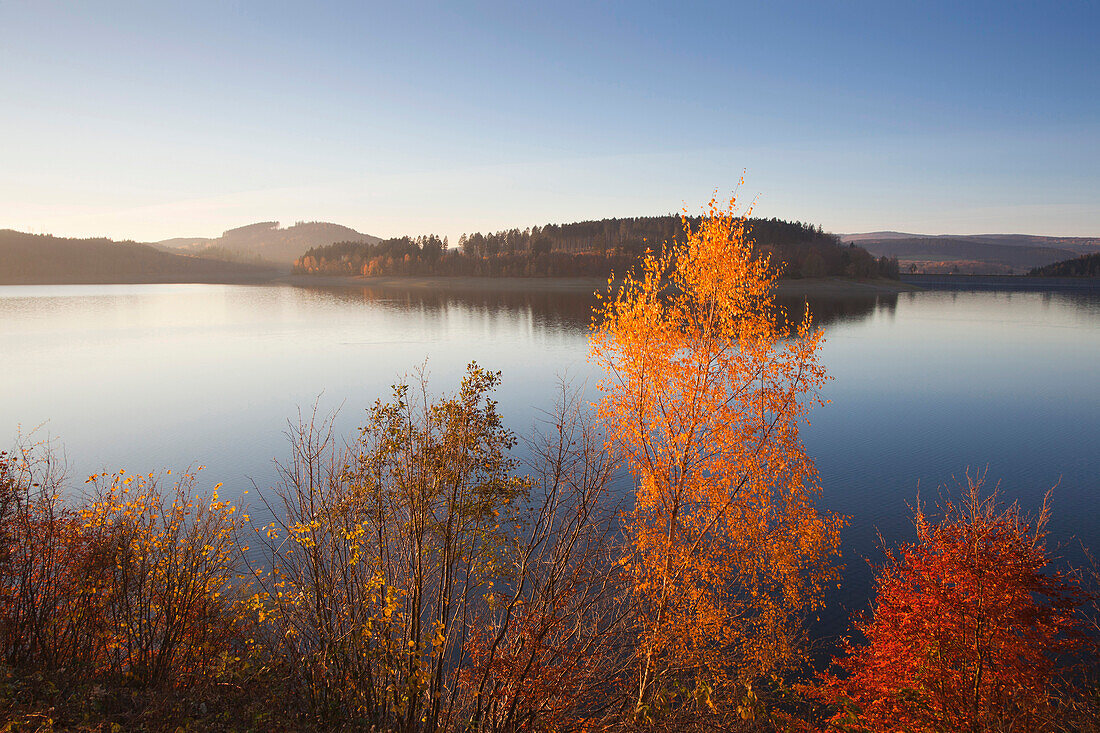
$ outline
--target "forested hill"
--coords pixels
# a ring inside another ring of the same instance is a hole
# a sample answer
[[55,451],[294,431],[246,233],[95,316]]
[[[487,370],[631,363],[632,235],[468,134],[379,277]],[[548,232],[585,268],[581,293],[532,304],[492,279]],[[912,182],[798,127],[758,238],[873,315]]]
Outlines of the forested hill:
[[1100,277],[1100,253],[1095,253],[1061,261],[1031,270],[1029,274],[1035,276],[1080,277]]
[[[653,217],[617,218],[484,233],[463,234],[456,248],[450,248],[436,235],[394,238],[374,244],[346,242],[311,249],[295,262],[295,272],[306,274],[353,275],[566,276],[605,276],[612,270],[623,271],[633,265],[647,248],[658,249],[666,242],[683,238],[683,223],[678,215]],[[774,219],[751,219],[751,234],[760,249],[782,263],[785,277],[849,276],[854,277],[896,277],[897,262],[884,258],[877,260],[859,246],[842,244],[837,237],[811,225]],[[694,229],[700,223],[697,218],[689,222]]]
[[267,221],[227,230],[219,238],[177,238],[155,243],[159,248],[198,256],[232,261],[253,262],[266,262],[289,267],[307,249],[339,242],[379,243],[380,239],[341,225],[328,222],[300,222],[285,228],[280,227],[278,221]]
[[11,230],[0,230],[0,284],[146,283],[151,282],[217,282],[266,279],[275,273],[269,268],[167,253],[146,245],[133,242],[116,242],[105,238],[73,239],[24,233]]

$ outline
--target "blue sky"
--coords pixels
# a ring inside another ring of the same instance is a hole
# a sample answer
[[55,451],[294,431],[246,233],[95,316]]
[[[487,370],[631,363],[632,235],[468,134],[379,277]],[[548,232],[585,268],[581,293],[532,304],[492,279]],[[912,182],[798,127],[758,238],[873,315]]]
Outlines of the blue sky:
[[745,172],[744,195],[761,215],[811,221],[837,233],[889,229],[927,233],[1013,232],[1100,236],[1100,5],[1093,3],[694,3],[610,2],[498,3],[60,2],[0,0],[0,227],[60,234],[153,240],[176,236],[216,236],[224,229],[259,220],[329,220],[382,236],[428,232],[450,235],[551,222],[696,210],[716,191],[725,196]]

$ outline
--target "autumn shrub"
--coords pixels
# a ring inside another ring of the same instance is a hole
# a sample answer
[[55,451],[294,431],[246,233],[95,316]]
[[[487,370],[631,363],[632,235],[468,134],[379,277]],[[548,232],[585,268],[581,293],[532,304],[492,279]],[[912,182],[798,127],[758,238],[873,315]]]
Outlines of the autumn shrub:
[[398,647],[401,623],[395,587],[384,587],[379,567],[362,560],[371,538],[366,536],[370,508],[362,500],[349,478],[354,457],[349,448],[338,446],[331,431],[331,423],[312,420],[301,423],[291,438],[291,459],[279,465],[280,480],[271,503],[261,494],[273,522],[254,529],[265,567],[252,566],[257,592],[252,601],[263,643],[285,662],[281,667],[295,677],[290,684],[314,719],[348,718],[365,720],[386,704],[389,692],[401,698],[404,686],[395,689],[385,675],[408,650]]
[[835,710],[828,724],[834,729],[860,731],[972,731],[1059,730],[1054,684],[1061,662],[1085,645],[1078,609],[1088,599],[1073,576],[1054,570],[1045,543],[1049,506],[1046,502],[1037,518],[1026,518],[1016,505],[1004,506],[995,492],[985,493],[981,478],[970,478],[963,497],[945,502],[939,520],[929,517],[919,504],[915,513],[917,541],[894,549],[876,576],[873,615],[856,625],[865,642],[848,643],[838,663],[843,674],[826,676],[814,692]]
[[755,715],[758,681],[802,663],[802,616],[821,602],[823,589],[837,578],[829,562],[837,551],[841,518],[813,507],[817,473],[800,440],[798,431],[826,376],[817,358],[822,336],[805,312],[795,326],[774,302],[775,271],[766,256],[758,256],[733,199],[725,210],[712,203],[696,230],[685,220],[685,241],[667,244],[660,254],[651,253],[599,307],[590,339],[592,359],[605,370],[598,410],[611,449],[633,474],[636,484],[633,509],[624,518],[629,551],[623,559],[637,606],[634,673],[626,704],[627,719],[667,726],[683,716],[714,716],[720,726]]
[[622,561],[623,546],[619,524],[620,504],[607,492],[614,465],[591,413],[582,409],[579,396],[562,385],[557,406],[542,430],[538,430],[527,442],[531,498],[523,515],[523,529],[508,560],[502,582],[485,598],[486,604],[468,642],[469,664],[459,672],[458,681],[464,702],[462,718],[470,729],[490,731],[606,729],[618,725],[621,710],[614,692],[629,671],[633,611]]
[[52,672],[63,668],[73,673],[92,673],[98,668],[105,639],[101,617],[103,598],[101,587],[108,561],[104,547],[84,528],[78,512],[63,502],[63,464],[46,443],[21,442],[13,451],[0,453],[0,601],[0,639],[5,663],[14,669]]
[[241,599],[235,588],[237,533],[240,523],[234,506],[218,497],[219,483],[208,496],[196,490],[196,473],[131,475],[123,472],[94,475],[89,479],[93,496],[79,510],[83,531],[108,553],[110,559],[96,589],[101,599],[101,611],[106,636],[99,672],[147,686],[195,684],[217,673],[225,663],[224,656],[241,653]]
[[90,477],[92,496],[81,503],[64,485],[60,459],[45,445],[28,445],[0,456],[0,592],[4,601],[0,614],[0,635],[5,663],[18,672],[65,673],[67,679],[123,680],[140,686],[191,685],[214,672],[233,649],[240,631],[233,584],[236,519],[232,505],[196,492],[194,473],[176,477],[169,493],[162,490],[158,475],[130,476],[124,472]]
[[603,655],[622,612],[616,612],[613,588],[617,569],[609,547],[613,515],[601,509],[610,466],[589,430],[563,417],[543,447],[542,471],[528,479],[509,452],[516,439],[504,427],[490,394],[500,377],[471,365],[456,394],[432,400],[422,379],[417,392],[398,384],[390,401],[376,403],[354,443],[340,447],[333,438],[330,421],[308,420],[293,431],[293,458],[281,468],[281,484],[266,509],[276,518],[258,532],[267,568],[256,573],[259,592],[253,602],[269,643],[296,677],[314,720],[329,725],[373,725],[382,730],[519,730],[574,716],[596,696],[597,676],[610,667]]

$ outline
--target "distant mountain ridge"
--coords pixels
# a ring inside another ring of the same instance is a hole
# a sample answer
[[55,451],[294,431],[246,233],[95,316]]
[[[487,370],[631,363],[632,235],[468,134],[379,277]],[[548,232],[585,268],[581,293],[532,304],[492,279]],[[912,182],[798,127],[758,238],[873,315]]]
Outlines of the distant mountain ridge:
[[0,231],[0,284],[156,283],[171,282],[232,282],[266,280],[277,274],[273,268],[233,262],[220,261],[162,251],[148,245],[129,241],[117,242],[104,238],[77,239],[31,234],[6,229]]
[[1100,237],[1062,237],[1015,234],[953,235],[923,235],[892,231],[881,231],[864,233],[839,235],[843,241],[862,246],[875,256],[896,257],[903,272],[979,274],[1022,274],[1031,269],[1082,255],[1100,251]]
[[264,261],[279,265],[289,266],[307,250],[339,242],[357,242],[376,244],[383,240],[377,237],[359,232],[349,227],[328,222],[298,222],[291,227],[280,228],[278,221],[266,221],[226,230],[219,238],[174,238],[154,243],[160,249],[219,259],[243,261]]
[[876,232],[837,234],[842,241],[856,243],[886,241],[900,239],[945,239],[962,240],[1011,246],[1035,246],[1100,251],[1100,236],[1090,237],[1072,237],[1018,234],[983,234],[971,235],[939,234],[935,235],[899,232],[895,231],[877,231]]

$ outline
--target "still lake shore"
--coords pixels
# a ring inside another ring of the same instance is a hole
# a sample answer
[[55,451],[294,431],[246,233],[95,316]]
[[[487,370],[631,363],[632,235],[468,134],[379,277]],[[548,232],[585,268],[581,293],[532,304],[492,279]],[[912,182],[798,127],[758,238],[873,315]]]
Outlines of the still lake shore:
[[[520,290],[544,292],[592,293],[607,288],[605,278],[589,277],[549,278],[414,276],[392,276],[380,277],[291,275],[279,279],[275,282],[304,287],[336,287],[340,286],[461,291],[515,291]],[[899,281],[883,279],[865,280],[852,280],[841,278],[815,278],[811,279],[781,280],[777,287],[777,294],[783,296],[833,296],[872,295],[918,291],[923,288]]]

